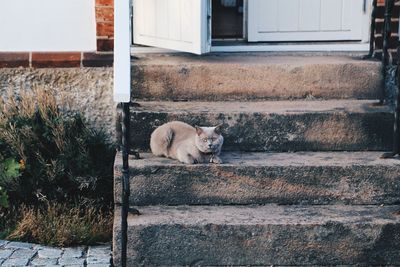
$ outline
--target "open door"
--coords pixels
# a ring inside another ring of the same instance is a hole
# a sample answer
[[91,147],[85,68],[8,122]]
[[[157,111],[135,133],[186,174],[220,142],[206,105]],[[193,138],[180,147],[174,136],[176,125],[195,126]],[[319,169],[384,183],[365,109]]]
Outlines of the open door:
[[248,8],[248,42],[284,41],[358,41],[363,40],[366,32],[368,39],[368,31],[363,30],[363,25],[368,25],[368,16],[366,0],[259,0],[250,0]]
[[197,54],[203,54],[209,52],[211,47],[210,16],[210,11],[209,0],[133,0],[133,7],[134,11],[133,18],[133,23],[134,43],[137,44],[156,47],[169,49]]

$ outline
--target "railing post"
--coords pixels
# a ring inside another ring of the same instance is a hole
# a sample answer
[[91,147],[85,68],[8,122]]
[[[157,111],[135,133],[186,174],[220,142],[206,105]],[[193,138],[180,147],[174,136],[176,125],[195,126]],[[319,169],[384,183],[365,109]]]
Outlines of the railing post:
[[394,0],[385,0],[384,26],[383,31],[383,37],[382,58],[382,75],[383,79],[382,84],[382,92],[380,102],[384,103],[386,99],[386,81],[387,67],[389,63],[389,42],[391,35],[391,21],[394,4]]
[[383,41],[383,50],[382,61],[385,67],[389,64],[389,45],[392,30],[391,28],[391,24],[392,14],[394,6],[394,0],[385,0],[385,7],[384,20]]
[[375,36],[376,24],[377,6],[377,0],[373,0],[371,17],[370,30],[370,44],[368,56],[367,54],[364,58],[364,59],[368,59],[373,57],[374,56],[375,48]]
[[[395,104],[394,117],[393,140],[393,148],[392,152],[382,154],[382,158],[392,158],[400,154],[400,83],[400,59],[399,55],[400,51],[400,39],[398,40],[397,55],[396,80],[396,91]],[[385,74],[384,78],[386,79],[386,68],[389,63],[389,51],[388,53],[389,45],[389,39],[391,35],[391,20],[394,4],[394,0],[385,0],[385,16],[383,42],[383,53],[382,58],[383,70]]]
[[128,103],[123,103],[122,112],[122,121],[121,119],[122,127],[122,151],[123,165],[122,172],[123,176],[122,183],[122,197],[121,220],[121,266],[126,267],[127,257],[127,223],[129,208],[130,185],[129,184],[129,153],[130,147],[129,140],[130,118],[130,112]]
[[396,79],[397,77],[396,84],[396,97],[395,101],[394,120],[394,125],[393,144],[393,154],[395,155],[399,155],[400,153],[400,55],[399,57],[400,49],[400,41],[399,39],[397,50],[397,60]]

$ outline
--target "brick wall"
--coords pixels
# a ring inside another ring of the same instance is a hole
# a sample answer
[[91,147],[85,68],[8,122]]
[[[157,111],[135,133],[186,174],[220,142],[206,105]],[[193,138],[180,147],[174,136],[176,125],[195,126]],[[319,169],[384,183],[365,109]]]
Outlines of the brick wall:
[[[375,43],[376,55],[379,59],[381,57],[383,44],[383,37],[384,17],[385,5],[384,7],[385,0],[378,0],[378,6],[376,23],[375,38]],[[389,49],[394,59],[398,58],[396,50],[398,45],[399,34],[398,36],[399,25],[400,5],[400,1],[396,1],[396,3],[393,11],[391,24],[392,26],[392,32],[391,37],[389,40]]]
[[[114,34],[113,26],[114,12],[113,8],[114,0],[96,0],[96,15],[97,37],[97,52],[82,52],[60,53],[54,52],[48,53],[26,52],[18,53],[0,52],[0,67],[32,67],[36,68],[47,67],[95,67],[112,66],[113,62],[113,56]],[[384,9],[384,0],[378,0],[378,5],[375,36],[375,46],[377,50],[378,57],[381,52],[383,42],[382,37]],[[391,51],[395,56],[395,50],[397,47],[400,7],[400,1],[398,1],[395,7],[392,22],[393,33],[389,42]]]
[[35,68],[52,67],[101,67],[112,66],[113,62],[114,30],[113,28],[114,12],[113,5],[115,0],[96,0],[96,20],[97,42],[97,52],[53,52],[49,53],[45,52],[20,52],[16,53],[0,52],[0,67],[7,67],[11,68],[20,67],[31,67]]

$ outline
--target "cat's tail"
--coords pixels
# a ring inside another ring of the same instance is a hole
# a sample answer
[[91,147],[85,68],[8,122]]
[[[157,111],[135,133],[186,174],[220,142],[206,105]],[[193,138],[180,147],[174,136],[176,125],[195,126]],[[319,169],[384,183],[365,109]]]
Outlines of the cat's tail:
[[170,147],[171,147],[174,136],[174,132],[171,128],[161,127],[160,127],[153,132],[151,136],[150,145],[151,150],[154,155],[159,156],[163,156],[168,157]]

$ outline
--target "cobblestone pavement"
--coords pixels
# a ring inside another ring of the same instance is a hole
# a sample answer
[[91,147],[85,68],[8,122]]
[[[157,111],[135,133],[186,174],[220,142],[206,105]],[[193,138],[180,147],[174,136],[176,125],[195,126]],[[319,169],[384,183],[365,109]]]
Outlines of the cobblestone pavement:
[[71,266],[72,267],[84,266],[91,267],[108,267],[112,266],[111,253],[111,246],[93,246],[85,247],[63,248],[55,248],[32,244],[19,242],[11,242],[0,240],[0,266],[8,267],[13,266],[17,267],[24,266],[60,267],[62,266],[67,267]]

